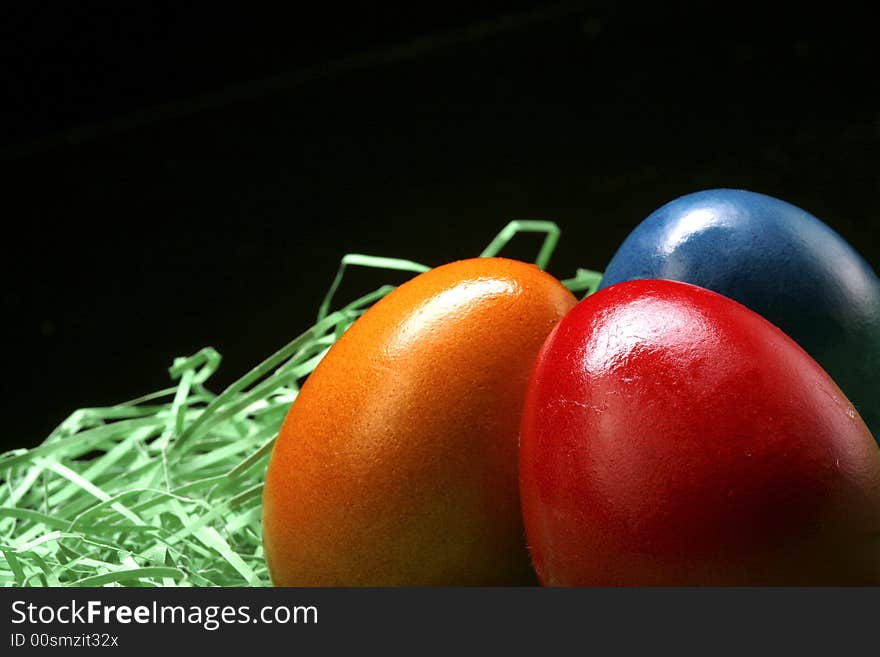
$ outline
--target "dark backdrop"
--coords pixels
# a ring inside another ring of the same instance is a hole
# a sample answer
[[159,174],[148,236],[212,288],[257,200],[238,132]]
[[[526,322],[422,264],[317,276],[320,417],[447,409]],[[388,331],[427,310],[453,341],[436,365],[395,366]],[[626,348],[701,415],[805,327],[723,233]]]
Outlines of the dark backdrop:
[[[464,4],[395,13],[339,6],[281,17],[197,4],[155,3],[77,3],[76,8],[6,7],[1,21],[5,99],[2,136],[4,256],[3,447],[33,445],[75,408],[113,403],[166,386],[171,359],[211,344],[226,357],[213,385],[226,384],[310,325],[342,254],[360,252],[409,258],[431,265],[476,254],[510,218],[550,218],[560,223],[564,234],[550,270],[563,278],[580,266],[602,269],[624,236],[653,209],[681,194],[712,186],[742,187],[782,197],[825,219],[880,268],[878,225],[880,178],[880,113],[871,22],[865,17],[826,11],[750,15],[665,2],[652,9],[623,2]],[[400,278],[356,272],[342,298]],[[510,253],[528,258],[537,244],[524,238]]]

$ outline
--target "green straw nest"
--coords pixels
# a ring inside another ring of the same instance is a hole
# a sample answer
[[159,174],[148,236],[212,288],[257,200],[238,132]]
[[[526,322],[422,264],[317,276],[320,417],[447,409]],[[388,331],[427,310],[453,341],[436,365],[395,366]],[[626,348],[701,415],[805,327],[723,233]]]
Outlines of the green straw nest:
[[[342,333],[371,305],[394,288],[386,285],[330,313],[333,297],[349,265],[422,273],[430,268],[411,261],[351,254],[342,257],[339,270],[320,308],[315,324],[217,395],[205,385],[220,364],[221,355],[209,346],[189,357],[175,359],[170,371],[173,386],[112,407],[77,409],[36,448],[12,450],[0,456],[0,584],[7,586],[264,586],[270,584],[261,544],[261,497],[265,468],[279,428],[303,381]],[[537,232],[546,235],[535,264],[545,268],[561,232],[553,222],[513,221],[502,230],[480,256],[493,257],[519,232]],[[572,291],[590,293],[598,286],[600,274],[580,269],[574,278],[562,282]]]

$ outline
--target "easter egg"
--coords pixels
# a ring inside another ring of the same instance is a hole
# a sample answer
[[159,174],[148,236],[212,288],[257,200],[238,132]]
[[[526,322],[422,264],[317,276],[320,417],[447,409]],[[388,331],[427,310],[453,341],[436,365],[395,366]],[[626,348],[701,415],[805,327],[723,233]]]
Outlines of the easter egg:
[[520,461],[521,495],[527,536],[536,572],[544,585],[796,585],[880,584],[880,450],[855,409],[828,374],[787,335],[753,311],[719,294],[685,283],[657,279],[618,283],[587,298],[566,315],[546,341],[536,361],[523,412]]
[[525,544],[518,490],[518,430],[528,377],[539,348],[555,324],[577,301],[557,279],[529,264],[501,258],[478,258],[444,265],[413,278],[376,303],[339,338],[306,381],[283,423],[268,466],[263,501],[263,541],[272,583],[285,586],[504,585],[534,581]]
[[668,203],[650,215],[627,237],[608,265],[601,288],[626,280],[653,278],[679,280],[710,289],[743,303],[781,328],[820,363],[852,401],[878,440],[880,440],[880,280],[866,261],[835,231],[812,215],[793,205],[772,197],[743,190],[717,189],[687,195]]

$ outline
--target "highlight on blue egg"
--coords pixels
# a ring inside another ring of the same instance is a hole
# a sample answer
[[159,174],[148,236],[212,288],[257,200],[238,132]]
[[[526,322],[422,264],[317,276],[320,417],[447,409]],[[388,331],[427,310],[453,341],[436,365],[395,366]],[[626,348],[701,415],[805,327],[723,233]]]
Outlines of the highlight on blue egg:
[[777,198],[745,190],[714,189],[681,196],[653,212],[627,237],[607,266],[600,288],[631,279],[660,278],[691,283],[720,293],[742,303],[778,326],[803,347],[834,379],[859,412],[876,439],[880,442],[880,280],[865,259],[833,229],[805,210]]

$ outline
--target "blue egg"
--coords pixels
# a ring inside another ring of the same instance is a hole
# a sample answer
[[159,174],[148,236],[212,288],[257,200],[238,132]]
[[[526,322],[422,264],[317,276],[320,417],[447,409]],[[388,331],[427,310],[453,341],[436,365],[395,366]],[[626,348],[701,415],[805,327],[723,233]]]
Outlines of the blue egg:
[[715,189],[682,196],[651,213],[623,242],[606,269],[601,288],[632,279],[654,278],[678,280],[710,289],[743,303],[778,326],[803,347],[838,383],[880,443],[880,280],[866,261],[837,233],[811,214],[791,204],[769,196],[743,190]]

